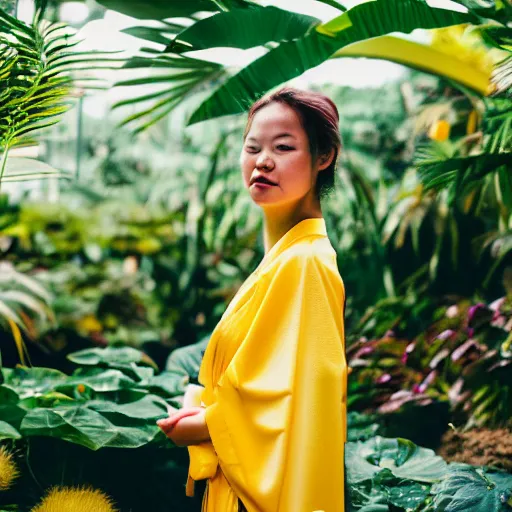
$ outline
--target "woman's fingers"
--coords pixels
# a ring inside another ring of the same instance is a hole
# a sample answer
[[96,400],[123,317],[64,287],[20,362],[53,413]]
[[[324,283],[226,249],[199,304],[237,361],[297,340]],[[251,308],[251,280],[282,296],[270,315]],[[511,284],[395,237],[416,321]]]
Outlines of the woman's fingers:
[[181,409],[173,414],[169,417],[157,421],[157,424],[166,434],[171,431],[174,426],[183,418],[196,415],[202,411],[202,407],[191,407],[187,408]]

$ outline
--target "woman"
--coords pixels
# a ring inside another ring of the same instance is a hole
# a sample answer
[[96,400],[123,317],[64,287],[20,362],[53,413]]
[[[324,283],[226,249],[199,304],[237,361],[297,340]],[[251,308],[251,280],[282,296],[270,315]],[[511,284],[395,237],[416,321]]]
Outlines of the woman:
[[253,200],[263,210],[265,258],[242,286],[228,307],[212,335],[201,366],[199,380],[204,387],[197,407],[187,407],[157,423],[176,444],[188,446],[191,460],[187,492],[191,495],[194,480],[208,479],[202,510],[208,512],[315,512],[344,512],[344,444],[346,436],[346,362],[344,352],[344,287],[338,271],[335,252],[327,237],[320,200],[333,186],[336,161],[341,144],[338,126],[338,112],[333,102],[322,94],[284,88],[254,104],[249,113],[241,159],[243,182]]

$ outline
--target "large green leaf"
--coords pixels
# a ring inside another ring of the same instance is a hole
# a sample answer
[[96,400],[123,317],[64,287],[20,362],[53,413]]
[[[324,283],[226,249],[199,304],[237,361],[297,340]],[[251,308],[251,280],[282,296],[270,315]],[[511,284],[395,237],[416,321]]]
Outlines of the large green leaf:
[[394,32],[408,33],[418,28],[434,28],[471,22],[475,18],[467,14],[441,9],[432,8],[424,0],[375,0],[354,7],[335,20],[319,27],[298,40],[284,42],[249,65],[225,83],[206,100],[191,116],[189,124],[221,116],[243,112],[253,102],[272,88],[295,77],[327,60],[338,50],[352,43]]
[[406,481],[405,481],[399,485],[387,488],[386,492],[389,503],[408,511],[413,511],[418,510],[419,506],[424,503],[425,500],[429,494],[430,486],[422,484]]
[[38,367],[30,368],[19,366],[10,372],[5,381],[5,385],[12,389],[18,394],[20,399],[39,396],[53,390],[58,386],[66,382],[69,378],[66,374],[54,369]]
[[13,426],[8,423],[4,421],[0,421],[0,441],[6,439],[20,439],[21,435]]
[[164,398],[172,398],[183,394],[190,379],[185,373],[184,371],[173,370],[171,371],[165,371],[144,381],[139,384],[139,387],[146,389],[153,393],[163,397]]
[[[203,11],[215,12],[219,10],[218,5],[210,0],[153,0],[150,2],[143,0],[98,0],[99,3],[109,9],[140,19],[155,19],[162,20],[167,18],[180,17],[189,17],[198,12]],[[242,8],[250,6],[252,2],[241,0],[223,0],[223,3],[229,8]]]
[[121,364],[140,363],[144,357],[144,353],[132,347],[106,347],[104,348],[95,348],[87,349],[69,354],[67,358],[71,361],[77,364],[87,366],[95,366],[101,364],[105,364],[116,363]]
[[24,436],[46,436],[55,437],[87,447],[93,450],[97,450],[104,447],[125,448],[136,448],[151,442],[158,433],[158,427],[142,421],[137,422],[134,418],[129,418],[126,425],[114,424],[101,414],[84,406],[77,407],[58,407],[54,409],[36,409],[29,411],[22,421],[20,429]]
[[110,419],[118,415],[139,419],[150,420],[168,416],[167,407],[167,403],[160,397],[152,395],[146,395],[141,399],[130,403],[122,404],[117,404],[113,402],[101,400],[92,400],[87,403],[87,407],[101,413],[106,417]]
[[56,386],[55,390],[72,396],[73,392],[73,389],[80,385],[86,386],[99,393],[105,393],[118,391],[129,388],[135,387],[135,381],[118,370],[110,369],[94,375],[88,375],[84,376],[76,375],[70,377],[64,382]]
[[193,381],[197,380],[199,374],[199,370],[204,352],[208,344],[210,337],[208,336],[197,343],[184,347],[176,349],[172,352],[167,361],[166,365],[166,369],[170,371],[175,371],[184,372]]
[[444,53],[430,46],[392,36],[381,36],[349,45],[336,52],[331,58],[361,57],[387,60],[452,80],[465,86],[483,95],[489,91],[489,74],[474,66],[459,59],[455,56]]
[[512,475],[504,473],[490,473],[482,469],[461,465],[454,465],[450,467],[450,472],[445,479],[433,486],[431,491],[434,497],[433,505],[436,512],[502,512],[510,511],[512,507]]
[[189,124],[221,116],[243,112],[262,95],[274,87],[295,77],[325,61],[337,51],[352,43],[394,32],[408,33],[418,28],[435,28],[471,22],[476,18],[468,14],[430,7],[424,0],[374,0],[354,7],[339,17],[296,40],[282,43],[232,77],[210,96],[191,116]]
[[354,484],[372,479],[379,473],[385,470],[390,471],[393,476],[417,482],[433,483],[439,480],[446,474],[447,466],[443,459],[435,454],[432,450],[419,447],[410,441],[402,439],[389,439],[378,436],[365,442],[347,443],[346,448],[346,463],[349,483]]
[[[264,8],[236,10],[216,14],[203,20],[197,22],[179,33],[177,41],[190,45],[190,50],[199,50],[217,47],[232,47],[242,49],[247,49],[266,44],[272,41],[277,42],[291,40],[301,37],[314,26],[320,24],[320,20],[312,17],[281,9],[271,6]],[[166,50],[173,51],[173,44]]]

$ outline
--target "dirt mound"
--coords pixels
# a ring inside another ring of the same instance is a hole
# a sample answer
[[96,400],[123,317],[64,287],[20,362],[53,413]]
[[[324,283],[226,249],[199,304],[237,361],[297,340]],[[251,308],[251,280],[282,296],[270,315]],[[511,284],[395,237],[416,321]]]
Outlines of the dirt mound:
[[450,462],[462,462],[474,465],[484,465],[503,469],[512,473],[512,431],[508,429],[499,429],[495,430],[485,429],[476,429],[465,432],[456,432],[452,430],[445,433],[442,439],[442,443],[437,453]]

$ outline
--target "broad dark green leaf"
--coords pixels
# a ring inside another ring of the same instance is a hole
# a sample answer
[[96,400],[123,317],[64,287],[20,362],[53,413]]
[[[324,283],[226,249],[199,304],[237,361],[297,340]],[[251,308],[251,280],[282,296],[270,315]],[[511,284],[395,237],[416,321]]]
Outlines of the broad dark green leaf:
[[346,461],[349,483],[357,483],[372,479],[383,470],[389,470],[394,477],[420,482],[432,483],[439,480],[446,474],[447,466],[443,459],[435,454],[432,450],[418,447],[411,442],[403,439],[389,439],[378,436],[365,442],[347,443],[346,448]]
[[95,375],[87,376],[81,376],[77,375],[70,377],[64,382],[56,386],[55,390],[72,396],[75,388],[80,385],[86,386],[99,393],[103,393],[117,391],[124,389],[135,387],[136,384],[134,380],[126,376],[125,374],[118,370],[110,369]]
[[167,361],[166,365],[166,369],[172,371],[177,370],[188,375],[191,380],[197,380],[200,366],[202,361],[203,354],[208,344],[210,337],[208,336],[203,339],[199,342],[188,346],[176,349],[172,352]]
[[347,440],[350,442],[366,440],[376,435],[380,427],[376,422],[377,418],[376,416],[370,416],[354,412],[350,412],[347,417],[348,429],[348,433]]
[[160,397],[153,395],[146,395],[141,399],[130,403],[118,404],[109,401],[99,400],[92,400],[87,402],[87,407],[101,413],[111,420],[111,416],[122,415],[131,418],[150,420],[156,419],[167,416],[167,403]]
[[161,29],[153,27],[136,26],[125,29],[121,31],[132,36],[159,44],[168,46],[171,42],[171,38],[167,37],[163,34]]
[[6,422],[0,420],[0,441],[6,439],[20,439],[21,435],[13,426]]
[[[216,47],[232,47],[242,49],[247,49],[262,45],[272,41],[278,42],[296,39],[303,36],[314,26],[321,22],[316,18],[277,8],[272,6],[262,8],[239,10],[235,10],[216,14],[203,20],[197,22],[178,34],[177,38],[179,42],[188,44],[194,51]],[[172,43],[165,51],[173,51]]]
[[169,371],[165,371],[140,383],[139,386],[148,390],[153,393],[163,397],[164,398],[172,398],[183,394],[187,385],[189,382],[189,378],[184,371],[173,370]]
[[387,498],[392,505],[403,508],[403,509],[411,512],[417,510],[421,504],[423,504],[430,491],[430,486],[422,484],[408,482],[406,481],[399,485],[387,488],[386,489]]
[[101,363],[105,364],[116,363],[120,364],[139,363],[143,360],[144,355],[143,352],[131,347],[108,347],[104,348],[96,348],[86,349],[81,351],[68,354],[67,358],[71,361],[79,365],[94,366]]
[[297,40],[284,42],[255,61],[227,81],[206,100],[191,116],[189,124],[230,114],[242,113],[256,100],[272,88],[287,81],[320,64],[326,60],[338,50],[354,42],[394,32],[408,33],[418,28],[436,28],[470,22],[475,19],[471,15],[442,9],[432,8],[423,0],[377,0],[356,6],[326,26],[330,35],[320,32],[321,26]]
[[434,485],[431,492],[434,496],[433,504],[435,512],[505,512],[511,509],[510,499],[512,495],[512,475],[504,473],[490,473],[482,469],[456,464],[451,466],[448,475],[440,482]]
[[158,427],[143,423],[137,424],[134,419],[130,418],[131,426],[115,425],[101,414],[84,406],[78,407],[59,407],[52,410],[48,409],[36,409],[29,411],[23,420],[20,429],[24,436],[46,436],[58,438],[84,446],[93,450],[97,450],[104,447],[125,448],[136,448],[149,443],[158,433]]
[[5,384],[14,390],[18,394],[20,399],[30,398],[29,397],[42,395],[49,391],[53,390],[59,385],[67,381],[68,377],[67,375],[55,369],[36,367],[32,368],[22,367],[16,367],[6,378]]

